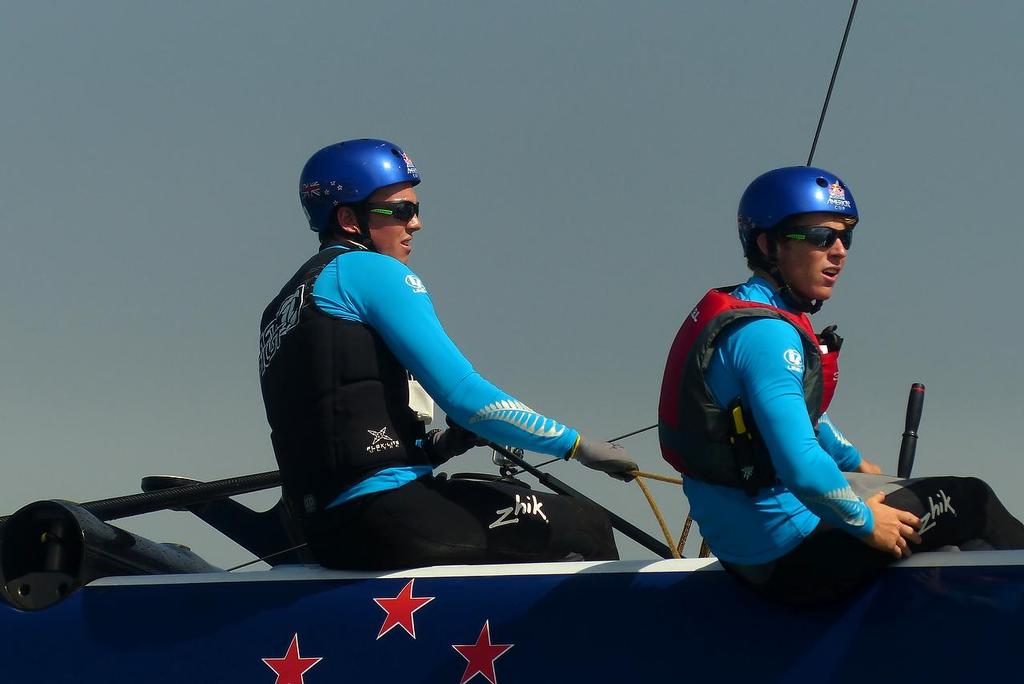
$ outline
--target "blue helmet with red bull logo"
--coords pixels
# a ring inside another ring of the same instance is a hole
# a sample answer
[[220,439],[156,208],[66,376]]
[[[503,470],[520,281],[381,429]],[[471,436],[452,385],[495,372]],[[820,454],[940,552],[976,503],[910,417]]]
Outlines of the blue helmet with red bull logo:
[[859,218],[855,201],[845,183],[835,175],[820,168],[797,166],[776,169],[763,174],[750,183],[741,198],[738,210],[738,223],[739,235],[745,257],[757,256],[756,237],[759,233],[773,230],[789,217],[799,214],[817,212],[826,212],[840,215],[852,226]]
[[320,232],[331,229],[334,210],[341,205],[355,205],[364,201],[374,192],[382,187],[405,182],[415,185],[420,182],[420,175],[408,155],[394,143],[378,139],[358,139],[337,143],[323,148],[311,156],[303,168],[300,178],[300,201],[313,231]]

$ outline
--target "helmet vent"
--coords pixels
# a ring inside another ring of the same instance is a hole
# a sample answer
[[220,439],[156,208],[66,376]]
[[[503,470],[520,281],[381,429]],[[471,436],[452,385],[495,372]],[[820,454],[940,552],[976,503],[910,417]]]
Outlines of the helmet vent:
[[827,180],[822,177],[818,177],[817,179],[816,177],[816,182],[820,187],[824,188],[828,186],[828,184]]

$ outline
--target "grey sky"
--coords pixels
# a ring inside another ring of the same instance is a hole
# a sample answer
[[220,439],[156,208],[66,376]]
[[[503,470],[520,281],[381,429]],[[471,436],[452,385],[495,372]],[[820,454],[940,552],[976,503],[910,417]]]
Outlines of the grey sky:
[[[297,203],[297,174],[308,155],[325,144],[352,137],[388,137],[405,147],[422,173],[423,229],[411,265],[427,283],[445,327],[482,374],[531,405],[600,439],[654,422],[664,356],[681,319],[706,289],[746,278],[735,233],[735,207],[746,182],[771,167],[804,163],[849,3],[791,2],[364,3],[23,3],[9,5],[0,26],[0,316],[4,322],[0,422],[3,438],[0,513],[41,498],[93,499],[137,491],[140,476],[168,472],[212,479],[275,468],[257,383],[257,323],[264,305],[316,244]],[[1024,514],[1018,429],[1022,421],[1018,258],[1024,245],[1016,216],[1022,187],[1021,3],[871,2],[861,3],[815,161],[846,179],[863,214],[857,241],[836,295],[814,323],[839,322],[844,337],[843,378],[832,415],[864,453],[893,471],[909,384],[921,380],[928,388],[916,474],[976,473],[988,478],[1013,512]],[[213,562],[228,566],[249,556],[183,513],[164,513],[123,523],[156,540],[185,542]],[[652,532],[658,530],[638,490],[568,463],[552,471]],[[646,469],[667,472],[650,433],[624,442]],[[653,485],[676,529],[686,505],[672,487]],[[490,469],[483,450],[457,461],[456,470]],[[273,497],[249,497],[259,507]]]

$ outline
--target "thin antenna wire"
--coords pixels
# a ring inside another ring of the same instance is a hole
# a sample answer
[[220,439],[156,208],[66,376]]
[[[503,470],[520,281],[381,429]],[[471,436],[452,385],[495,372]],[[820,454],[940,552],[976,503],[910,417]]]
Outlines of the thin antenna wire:
[[277,552],[271,553],[259,558],[257,558],[242,564],[234,566],[225,570],[225,572],[231,572],[280,555],[305,547],[308,544],[306,542],[287,548]]
[[[642,428],[633,431],[608,440],[610,442],[615,442],[637,434],[639,434],[658,427],[658,423]],[[535,466],[537,468],[542,468],[554,462],[563,460],[561,457],[557,457],[540,463]],[[524,471],[510,468],[512,475],[517,475]]]
[[633,431],[617,437],[607,440],[610,442],[616,442],[626,438],[658,427],[658,423],[642,428]]
[[858,2],[858,0],[853,0],[852,6],[834,68],[826,96],[819,119],[806,165],[811,166],[816,147],[838,72],[847,41]]

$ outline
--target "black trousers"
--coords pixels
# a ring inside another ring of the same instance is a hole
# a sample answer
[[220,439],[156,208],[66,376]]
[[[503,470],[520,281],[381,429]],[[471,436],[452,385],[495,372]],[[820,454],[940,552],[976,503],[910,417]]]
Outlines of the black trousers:
[[396,489],[365,496],[307,518],[303,526],[315,559],[324,566],[340,569],[384,570],[445,564],[465,564],[618,559],[608,515],[595,505],[565,496],[539,492],[510,483],[427,476]]
[[[910,544],[911,551],[930,551],[952,546],[967,550],[990,549],[1024,549],[1024,525],[1010,514],[987,483],[974,477],[931,477],[889,482],[889,486],[877,487],[886,492],[885,504],[913,513],[921,519],[922,544]],[[843,531],[822,524],[794,550],[771,563],[760,566],[737,566],[722,562],[724,567],[767,598],[791,605],[815,605],[844,599],[872,579],[886,566],[896,560],[890,553],[880,551]],[[864,499],[872,493],[869,480],[859,493]]]

